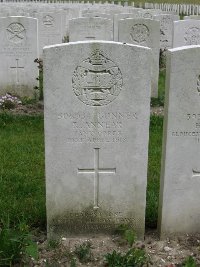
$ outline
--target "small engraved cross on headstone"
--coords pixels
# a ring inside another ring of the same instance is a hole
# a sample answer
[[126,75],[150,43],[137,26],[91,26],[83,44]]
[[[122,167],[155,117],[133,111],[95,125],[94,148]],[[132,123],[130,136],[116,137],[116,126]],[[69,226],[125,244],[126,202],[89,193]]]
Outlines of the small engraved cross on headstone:
[[16,59],[16,65],[12,67],[9,68],[17,70],[16,71],[16,83],[19,83],[19,70],[24,69],[24,67],[20,67],[19,64],[19,59]]
[[99,148],[94,148],[94,168],[82,169],[78,168],[78,174],[94,174],[94,209],[98,209],[99,207],[99,174],[116,174],[116,168],[100,168],[99,165]]
[[193,174],[192,177],[200,177],[200,171],[192,169],[194,170],[192,170]]

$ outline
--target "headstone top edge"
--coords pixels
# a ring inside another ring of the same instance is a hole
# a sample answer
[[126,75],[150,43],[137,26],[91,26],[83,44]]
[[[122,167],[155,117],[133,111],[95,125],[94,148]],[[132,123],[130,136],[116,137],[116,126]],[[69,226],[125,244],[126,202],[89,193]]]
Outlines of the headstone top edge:
[[180,20],[174,21],[175,25],[178,24],[189,24],[200,23],[200,20],[196,19],[198,20],[192,19],[190,20]]
[[146,18],[139,17],[137,18],[128,18],[120,19],[120,21],[123,20],[132,21],[130,20],[134,21],[138,21],[147,22],[156,23],[154,22],[158,23],[156,22],[160,23],[160,21],[158,20]]
[[139,49],[144,50],[151,50],[151,48],[138,45],[134,45],[129,43],[118,42],[110,41],[102,41],[94,40],[96,41],[91,40],[93,41],[81,41],[65,43],[53,45],[46,46],[43,48],[43,52],[44,51],[51,49],[62,47],[72,46],[72,45],[89,44],[112,44],[120,46],[124,46],[125,45],[129,47],[141,48]]
[[[112,21],[112,20],[107,18],[101,17],[77,17],[79,18],[75,18],[68,20],[71,22],[79,20],[101,20],[104,21],[102,20],[107,21]],[[105,14],[104,12],[103,14]]]
[[173,48],[167,50],[171,53],[173,53],[179,51],[189,50],[196,49],[200,49],[200,45],[187,45],[189,46],[184,46]]
[[27,19],[37,20],[39,19],[28,16],[7,16],[5,17],[1,17],[1,19],[10,19],[11,18],[16,19],[20,18]]

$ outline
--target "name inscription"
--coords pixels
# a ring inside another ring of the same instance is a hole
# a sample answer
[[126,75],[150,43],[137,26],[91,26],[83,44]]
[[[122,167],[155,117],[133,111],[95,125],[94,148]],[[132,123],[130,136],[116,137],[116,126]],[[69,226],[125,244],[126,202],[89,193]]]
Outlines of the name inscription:
[[70,126],[69,130],[67,134],[66,141],[70,143],[90,143],[101,142],[99,143],[106,142],[115,142],[119,143],[128,141],[128,137],[125,132],[126,126],[128,121],[133,120],[137,120],[138,116],[136,112],[98,112],[94,115],[90,113],[78,112],[70,112],[66,113],[61,113],[56,116],[59,121],[65,120]]

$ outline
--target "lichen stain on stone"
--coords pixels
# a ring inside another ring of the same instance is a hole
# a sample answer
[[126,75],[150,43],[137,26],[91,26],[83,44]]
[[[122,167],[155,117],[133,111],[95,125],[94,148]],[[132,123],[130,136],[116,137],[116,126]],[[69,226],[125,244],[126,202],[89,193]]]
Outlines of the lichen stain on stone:
[[48,225],[48,237],[53,238],[57,238],[63,236],[67,237],[71,237],[79,235],[80,236],[86,234],[112,234],[120,224],[122,224],[123,217],[117,217],[114,212],[108,211],[100,208],[94,211],[93,206],[89,206],[80,212],[71,210],[66,211],[63,215],[58,215],[54,217],[49,220]]

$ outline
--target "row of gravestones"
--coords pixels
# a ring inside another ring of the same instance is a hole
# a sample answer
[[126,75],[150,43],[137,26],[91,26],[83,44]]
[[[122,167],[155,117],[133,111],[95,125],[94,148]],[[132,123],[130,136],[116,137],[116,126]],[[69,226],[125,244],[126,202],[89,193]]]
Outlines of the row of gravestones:
[[[63,36],[69,33],[70,41],[75,41],[92,39],[107,40],[113,40],[113,31],[115,40],[149,46],[153,49],[152,64],[152,96],[157,97],[158,92],[159,54],[159,21],[139,19],[134,21],[135,27],[130,21],[120,25],[118,30],[118,21],[123,18],[135,18],[140,16],[145,17],[152,18],[154,14],[158,14],[162,11],[156,10],[149,11],[140,9],[120,7],[115,7],[112,5],[92,6],[86,5],[87,9],[83,10],[83,5],[78,5],[76,9],[69,8],[61,10],[61,5],[50,6],[44,5],[35,7],[34,5],[21,4],[19,9],[14,5],[2,5],[1,14],[1,49],[0,58],[3,63],[0,74],[0,93],[3,94],[7,92],[21,96],[33,96],[36,92],[33,88],[37,86],[36,78],[38,75],[37,67],[33,60],[39,57],[42,58],[42,48],[47,45],[62,43]],[[5,17],[11,14],[17,14],[23,15],[27,14],[36,18],[20,17],[10,16],[12,17]],[[74,17],[79,17],[81,13],[86,18],[69,20]],[[48,7],[51,12],[41,12]],[[167,15],[172,22],[174,15]],[[127,31],[122,30],[127,27]]]
[[[148,11],[132,9],[132,13],[126,13],[114,14],[114,20],[110,20],[112,15],[100,12],[97,14],[96,9],[88,10],[83,11],[83,18],[67,20],[69,29],[70,41],[76,41],[97,39],[98,40],[113,40],[113,23],[114,25],[114,36],[117,41],[146,46],[152,49],[152,58],[151,63],[152,69],[151,92],[151,97],[158,97],[159,53],[160,48],[164,49],[186,45],[191,45],[200,44],[200,20],[192,19],[173,23],[179,16],[171,14],[157,14],[161,11],[154,10]],[[42,57],[42,47],[46,44],[62,43],[61,22],[60,12],[48,13],[41,13],[37,16],[39,19],[39,35],[40,51],[38,56],[37,19],[22,17],[13,17],[1,18],[1,25],[0,29],[1,33],[0,41],[1,39],[0,57],[2,64],[0,75],[0,93],[4,94],[8,92],[14,94],[21,96],[33,96],[36,91],[34,88],[37,84],[38,69],[33,60],[38,57]],[[151,15],[153,19],[148,19],[137,17],[139,13]],[[174,31],[173,38],[172,42],[172,31]]]
[[[0,75],[0,93],[4,94],[8,92],[14,94],[21,96],[33,96],[36,91],[34,87],[38,85],[36,79],[38,75],[38,71],[34,59],[38,57],[38,52],[37,48],[38,44],[37,35],[37,19],[22,17],[9,17],[5,18],[1,18],[1,39],[0,57],[2,64]],[[160,46],[164,49],[172,47],[172,37],[173,21],[178,17],[170,14],[160,14],[153,17],[157,20],[138,18],[130,18],[136,16],[131,13],[114,15],[116,23],[115,30],[117,27],[117,41],[146,46],[152,49],[152,59],[151,63],[152,67],[151,92],[152,97],[158,97],[159,54]],[[95,13],[86,11],[84,15],[89,14],[89,17],[80,18],[69,20],[69,32],[71,41],[75,41],[92,39],[107,40],[112,40],[113,32],[113,23],[111,19],[96,17],[91,17]],[[189,19],[174,23],[173,47],[185,45],[189,45],[200,44],[200,20]],[[56,23],[52,25],[52,21],[53,13],[45,13],[42,17],[43,26],[40,29],[39,39],[42,44],[40,52],[47,39],[47,44],[61,43],[61,30],[58,34],[60,24]],[[54,16],[54,22],[59,19],[59,16]],[[39,54],[42,55],[42,51]]]
[[173,11],[179,14],[190,15],[196,15],[200,14],[200,5],[190,4],[181,4],[163,3],[145,3],[145,5],[144,5],[146,9],[160,9],[164,11]]
[[[138,238],[144,238],[148,150],[150,106],[151,56],[151,50],[145,47],[113,42],[92,41],[90,42],[78,42],[48,47],[44,49],[44,82],[45,118],[46,189],[48,232],[49,238],[57,238],[61,236],[75,236],[85,234],[111,233],[121,224],[128,225],[136,230]],[[199,195],[200,181],[200,113],[199,109],[200,97],[200,46],[185,46],[169,50],[167,56],[167,78],[163,148],[159,211],[159,227],[161,236],[183,233],[194,233],[200,231],[200,199]]]
[[[200,14],[200,5],[192,4],[182,4],[162,3],[145,3],[143,4],[142,2],[136,5],[140,7],[144,7],[147,9],[160,9],[164,11],[173,11],[179,14],[192,15],[196,15]],[[93,1],[79,0],[79,1],[59,0],[44,0],[40,1],[36,0],[33,2],[43,3],[52,3],[50,4],[58,3],[65,4],[63,3],[74,4],[80,3],[83,4],[94,4],[92,5],[99,4],[103,4],[101,3],[107,4],[111,4],[127,6],[129,5],[134,6],[134,2],[126,1],[103,1],[99,0]],[[2,2],[10,2],[8,3],[17,2],[21,2],[20,0],[10,1],[12,0],[2,0]],[[33,1],[31,1],[23,0],[23,2],[30,3]]]
[[[69,32],[70,41],[76,41],[92,39],[107,40],[113,40],[113,32],[114,34],[114,40],[124,42],[145,46],[152,48],[152,81],[151,96],[157,97],[158,93],[159,57],[159,48],[165,49],[172,47],[172,29],[173,21],[179,17],[172,14],[161,14],[161,10],[145,10],[133,8],[124,9],[119,7],[115,8],[110,6],[98,6],[98,14],[97,7],[87,6],[89,8],[81,11],[83,18],[74,19],[70,20],[69,18],[80,16],[80,6],[76,9],[68,9],[61,12],[56,9],[57,5],[55,7],[55,12],[36,12],[36,7],[23,5],[19,5],[24,8],[19,10],[21,15],[27,13],[37,18],[39,22],[38,30],[39,34],[37,36],[37,20],[24,17],[9,17],[1,19],[1,59],[3,63],[1,73],[0,91],[2,95],[7,92],[16,94],[20,96],[32,96],[36,92],[33,88],[37,85],[36,78],[38,75],[37,65],[33,63],[35,58],[42,57],[42,48],[46,45],[56,44],[62,42],[63,32]],[[14,5],[9,5],[10,9],[2,9],[1,17],[13,12]],[[38,42],[39,38],[39,54],[37,49]],[[189,36],[189,40],[194,39],[193,36]],[[3,8],[9,8],[6,4]],[[46,5],[40,8],[41,11]],[[100,13],[100,7],[103,11]],[[128,13],[120,13],[122,12],[130,12]],[[161,25],[159,28],[159,20]],[[145,18],[152,18],[150,20]],[[63,31],[63,24],[65,26]]]

